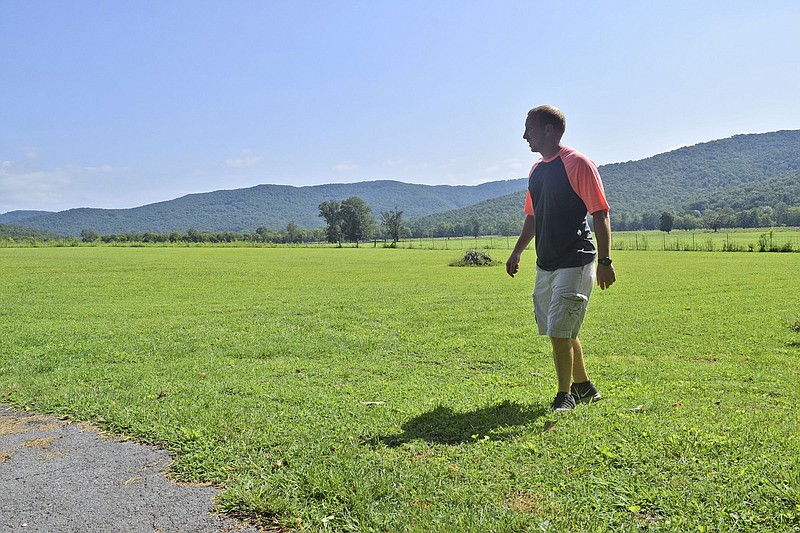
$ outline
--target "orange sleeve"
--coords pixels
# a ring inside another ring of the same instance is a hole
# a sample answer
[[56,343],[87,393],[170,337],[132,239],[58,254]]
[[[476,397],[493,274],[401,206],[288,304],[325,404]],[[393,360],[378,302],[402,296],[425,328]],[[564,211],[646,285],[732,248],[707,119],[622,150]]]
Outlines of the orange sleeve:
[[603,184],[596,166],[592,161],[582,154],[573,151],[566,157],[562,157],[571,186],[576,193],[584,202],[590,214],[600,211],[609,211],[610,208],[605,195]]
[[[527,189],[524,209],[524,213],[529,216],[533,216],[534,212],[533,206],[532,204],[532,200],[529,189]],[[539,162],[538,160],[532,167],[529,173],[528,178],[530,181],[530,177],[535,169]]]

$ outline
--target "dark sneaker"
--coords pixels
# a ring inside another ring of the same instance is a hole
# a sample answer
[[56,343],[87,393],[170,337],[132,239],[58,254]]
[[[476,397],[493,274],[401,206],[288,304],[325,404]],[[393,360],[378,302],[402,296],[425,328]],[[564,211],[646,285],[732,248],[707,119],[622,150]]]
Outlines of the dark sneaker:
[[602,399],[602,397],[593,384],[589,381],[581,383],[573,383],[571,387],[571,394],[575,397],[578,402],[585,403],[589,403],[596,402]]
[[552,410],[557,412],[568,411],[573,409],[577,406],[576,399],[571,393],[558,392],[555,398],[552,403]]

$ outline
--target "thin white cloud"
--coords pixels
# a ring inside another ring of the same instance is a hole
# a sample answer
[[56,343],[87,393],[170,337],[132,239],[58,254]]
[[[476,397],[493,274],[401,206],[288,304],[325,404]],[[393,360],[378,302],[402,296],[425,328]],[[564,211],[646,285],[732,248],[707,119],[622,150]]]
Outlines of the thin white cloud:
[[47,209],[60,201],[65,192],[69,190],[72,183],[70,172],[65,169],[19,173],[6,172],[4,167],[0,172],[0,213],[18,206],[23,206],[28,209]]
[[96,167],[69,165],[50,170],[15,170],[14,166],[4,161],[0,166],[0,212],[19,209],[59,210],[71,207],[79,207],[78,203],[86,200],[81,195],[81,190],[94,190],[107,188],[108,184],[115,183],[121,176],[132,173],[130,168],[107,165]]
[[240,168],[251,167],[256,165],[263,161],[263,156],[257,155],[250,149],[242,149],[236,157],[226,159],[226,166],[234,168]]
[[[130,173],[131,169],[128,167],[117,167],[106,164],[99,167],[67,165],[63,167],[59,170],[65,171],[70,174],[78,176],[84,174],[107,174]],[[60,172],[58,170],[54,172]]]
[[356,170],[360,169],[360,165],[356,163],[349,161],[343,161],[336,164],[333,168],[337,171],[347,171]]
[[523,169],[524,165],[523,161],[519,159],[514,158],[504,160],[489,166],[483,170],[487,173],[500,173],[517,172]]

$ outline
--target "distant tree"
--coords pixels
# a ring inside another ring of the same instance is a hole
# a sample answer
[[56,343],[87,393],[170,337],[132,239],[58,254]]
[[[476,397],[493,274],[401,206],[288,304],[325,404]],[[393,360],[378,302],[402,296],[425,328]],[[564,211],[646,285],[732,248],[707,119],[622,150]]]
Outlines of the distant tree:
[[375,233],[376,227],[376,221],[371,209],[364,200],[356,196],[353,196],[341,202],[340,208],[341,216],[341,229],[343,238],[351,242],[355,242],[357,247],[360,241],[371,239]]
[[282,235],[278,232],[274,232],[266,227],[262,226],[256,229],[257,240],[261,242],[270,243],[280,242],[282,239]]
[[735,222],[736,216],[732,209],[726,208],[719,211],[707,211],[703,216],[703,221],[706,227],[710,228],[715,232],[722,228],[732,227]]
[[722,225],[721,218],[719,213],[709,212],[704,214],[703,221],[706,227],[713,230],[715,233],[719,230]]
[[522,225],[522,219],[510,219],[506,221],[501,234],[508,236],[517,235],[520,233]]
[[322,228],[306,228],[304,232],[305,234],[305,242],[322,242],[325,238],[325,230]]
[[295,243],[302,242],[302,230],[292,220],[287,224],[286,231],[286,242],[291,243]]
[[674,216],[670,213],[664,210],[660,217],[660,221],[659,230],[668,233],[672,231],[674,222]]
[[98,232],[93,230],[85,229],[80,232],[81,240],[86,243],[90,242],[94,242],[100,240],[100,236]]
[[319,205],[319,216],[325,220],[327,225],[326,230],[326,238],[328,243],[337,243],[341,248],[341,243],[343,238],[342,223],[342,211],[340,203],[335,200],[328,200]]
[[145,232],[141,237],[142,242],[157,243],[163,243],[169,241],[169,235],[165,234],[161,234],[152,232]]
[[187,233],[190,242],[199,243],[204,241],[204,236],[201,232],[194,228],[190,228]]
[[614,212],[614,225],[617,230],[624,231],[637,230],[642,228],[641,217],[635,213],[624,211]]
[[269,242],[270,231],[267,227],[263,226],[261,226],[257,228],[255,232],[258,238],[261,242]]
[[480,235],[481,227],[481,223],[480,219],[476,216],[472,216],[469,220],[470,228],[471,233],[473,237],[477,239]]
[[736,219],[736,213],[730,207],[722,209],[719,213],[719,218],[721,227],[728,228],[733,227],[735,223]]
[[642,213],[642,225],[645,230],[656,230],[659,226],[659,214],[652,212],[647,213]]
[[397,206],[395,206],[394,211],[384,212],[381,213],[382,221],[382,225],[386,233],[392,240],[393,247],[395,246],[399,240],[407,236],[408,232],[402,217],[403,211],[399,210]]
[[792,207],[788,208],[786,218],[785,224],[788,226],[800,226],[800,206],[796,207]]
[[784,201],[780,201],[775,204],[773,212],[776,224],[781,225],[786,225],[788,217],[789,210],[789,206]]
[[677,229],[690,230],[694,230],[701,226],[702,221],[700,217],[692,214],[686,214],[681,217],[677,216],[675,217],[674,228]]

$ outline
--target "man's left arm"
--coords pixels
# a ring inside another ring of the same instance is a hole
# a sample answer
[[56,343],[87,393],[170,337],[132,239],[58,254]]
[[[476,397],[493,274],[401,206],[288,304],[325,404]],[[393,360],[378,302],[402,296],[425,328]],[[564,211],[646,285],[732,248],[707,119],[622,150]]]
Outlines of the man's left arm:
[[[592,213],[597,250],[598,259],[610,258],[611,242],[611,228],[609,215],[608,211],[603,210]],[[605,265],[598,261],[596,275],[597,281],[597,285],[603,290],[609,287],[616,281],[616,277],[613,265],[609,264]]]

